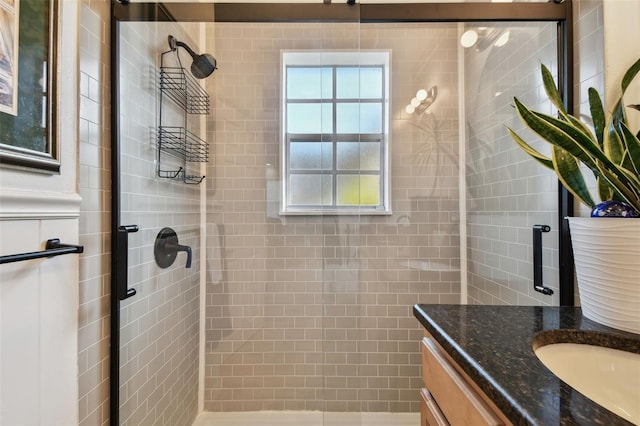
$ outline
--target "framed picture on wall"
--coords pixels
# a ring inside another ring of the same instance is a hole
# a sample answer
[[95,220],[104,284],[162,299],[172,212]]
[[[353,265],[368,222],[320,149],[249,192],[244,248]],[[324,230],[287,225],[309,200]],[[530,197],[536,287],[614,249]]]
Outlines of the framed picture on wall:
[[0,112],[16,115],[17,103],[18,44],[19,12],[19,0],[0,0]]
[[58,148],[56,137],[56,93],[55,76],[56,76],[58,0],[0,0],[0,165],[25,168],[52,173],[59,173],[60,166]]

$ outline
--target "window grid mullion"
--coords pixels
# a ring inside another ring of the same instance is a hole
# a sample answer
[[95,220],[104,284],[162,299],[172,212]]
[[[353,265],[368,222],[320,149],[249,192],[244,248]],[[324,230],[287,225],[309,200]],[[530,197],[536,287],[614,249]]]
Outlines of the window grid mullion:
[[337,132],[337,105],[336,101],[337,97],[337,67],[333,65],[332,76],[332,100],[333,104],[332,113],[333,124],[331,137],[333,158],[332,163],[332,205],[333,207],[337,206]]
[[[338,206],[337,199],[337,181],[338,173],[346,175],[374,175],[379,177],[380,183],[378,191],[380,201],[378,206],[356,206],[360,208],[365,207],[376,208],[384,204],[384,178],[386,171],[384,167],[387,148],[384,143],[385,137],[384,133],[378,134],[337,134],[338,105],[350,103],[380,103],[384,105],[385,79],[382,80],[382,98],[353,99],[349,98],[337,99],[337,69],[344,66],[332,65],[332,95],[330,99],[325,98],[315,99],[290,99],[286,97],[285,105],[298,103],[303,104],[321,104],[330,103],[332,107],[332,132],[328,134],[313,135],[309,134],[300,135],[287,133],[286,142],[286,171],[287,187],[290,183],[290,176],[297,174],[318,174],[322,176],[331,175],[332,179],[332,199],[331,208],[339,209],[343,208],[348,209],[355,206]],[[378,142],[380,146],[380,162],[378,171],[348,170],[337,170],[338,140],[345,142],[352,142],[357,143],[367,141]],[[319,170],[291,170],[291,142],[317,142],[331,142],[332,150],[332,162],[331,169],[323,169],[321,160]],[[381,122],[384,129],[386,121],[383,107],[381,114]],[[294,205],[289,198],[291,192],[287,191],[287,205]],[[323,69],[329,66],[318,66]],[[357,199],[361,197],[359,191]],[[300,206],[313,208],[313,206]]]

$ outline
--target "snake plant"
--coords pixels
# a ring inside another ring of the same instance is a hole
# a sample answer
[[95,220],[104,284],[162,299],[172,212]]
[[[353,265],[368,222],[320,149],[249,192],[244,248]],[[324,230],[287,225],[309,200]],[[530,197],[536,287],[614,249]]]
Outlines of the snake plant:
[[[542,77],[545,90],[549,99],[558,110],[558,118],[531,110],[514,97],[514,105],[520,120],[529,128],[552,146],[551,158],[540,153],[533,148],[511,129],[507,128],[510,135],[525,152],[543,165],[555,171],[561,183],[581,202],[591,208],[596,207],[596,203],[590,192],[583,174],[582,164],[592,171],[596,178],[598,194],[601,201],[615,200],[626,203],[640,213],[640,132],[636,135],[630,130],[622,98],[629,85],[640,71],[640,58],[626,72],[621,83],[621,95],[607,119],[600,96],[594,88],[590,88],[588,92],[593,131],[584,123],[575,117],[567,113],[550,71],[541,64]],[[640,105],[635,104],[627,106],[640,111]]]

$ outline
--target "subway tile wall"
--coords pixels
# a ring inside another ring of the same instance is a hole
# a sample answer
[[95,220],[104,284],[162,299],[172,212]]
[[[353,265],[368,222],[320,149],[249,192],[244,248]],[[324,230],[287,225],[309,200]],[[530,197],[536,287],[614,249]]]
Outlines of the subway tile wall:
[[[397,24],[244,24],[216,23],[208,33],[208,50],[214,52],[220,68],[213,76],[211,90],[216,107],[208,125],[210,144],[216,156],[208,171],[208,236],[205,410],[212,411],[283,410],[367,411],[419,411],[420,364],[419,341],[423,332],[411,313],[413,303],[456,303],[460,302],[457,159],[457,26],[448,24],[430,26]],[[314,216],[284,217],[277,215],[277,194],[271,189],[279,184],[279,143],[280,49],[383,49],[391,51],[391,176],[393,216]],[[404,109],[418,89],[427,89],[437,84],[440,94],[429,116],[407,115]]]
[[79,192],[82,197],[80,221],[80,244],[84,245],[84,252],[80,257],[78,356],[79,374],[79,425],[84,426],[107,425],[109,421],[109,340],[110,318],[110,191],[111,184],[110,165],[109,72],[109,2],[101,0],[83,0],[80,5],[80,91],[79,144]]

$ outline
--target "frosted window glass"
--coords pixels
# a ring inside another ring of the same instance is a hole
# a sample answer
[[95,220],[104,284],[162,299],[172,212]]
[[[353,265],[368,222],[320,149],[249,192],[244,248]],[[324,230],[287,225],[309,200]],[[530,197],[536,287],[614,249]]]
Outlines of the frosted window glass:
[[337,142],[337,170],[358,170],[360,167],[360,150],[358,142]]
[[332,117],[333,105],[328,103],[321,104],[313,103],[289,103],[287,106],[287,133],[309,134],[332,133],[333,129],[333,121]]
[[383,77],[382,68],[376,68],[366,67],[360,69],[360,99],[378,99],[382,98],[382,87]]
[[292,68],[287,68],[287,99],[309,99],[332,98],[333,85],[332,81],[333,77],[331,68],[317,68],[319,67],[305,68],[294,67]]
[[360,175],[360,205],[366,205],[375,206],[380,204],[380,176],[374,175]]
[[337,170],[355,170],[380,171],[380,142],[337,142]]
[[291,170],[314,170],[331,169],[332,165],[333,151],[331,143],[313,142],[290,142],[290,166]]
[[376,175],[337,175],[337,205],[346,206],[362,205],[363,206],[376,206],[380,204],[380,177]]
[[382,68],[366,67],[361,68],[355,67],[340,67],[336,69],[336,97],[339,99],[378,99],[382,98],[382,82],[383,77]]
[[341,67],[336,69],[336,97],[339,99],[358,99],[360,96],[360,79],[359,68],[355,67]]
[[290,205],[313,206],[332,205],[332,175],[310,174],[294,174],[290,176]]
[[360,150],[360,170],[375,171],[380,170],[380,143],[376,142],[359,142]]
[[342,103],[337,105],[336,129],[337,133],[350,134],[355,134],[360,133],[360,111],[358,103]]
[[359,205],[359,195],[360,189],[359,176],[355,175],[337,175],[337,204],[342,206],[349,205]]
[[362,103],[360,106],[360,133],[382,133],[382,103]]
[[337,133],[351,134],[364,133],[382,133],[382,103],[341,103],[337,105],[336,129]]

